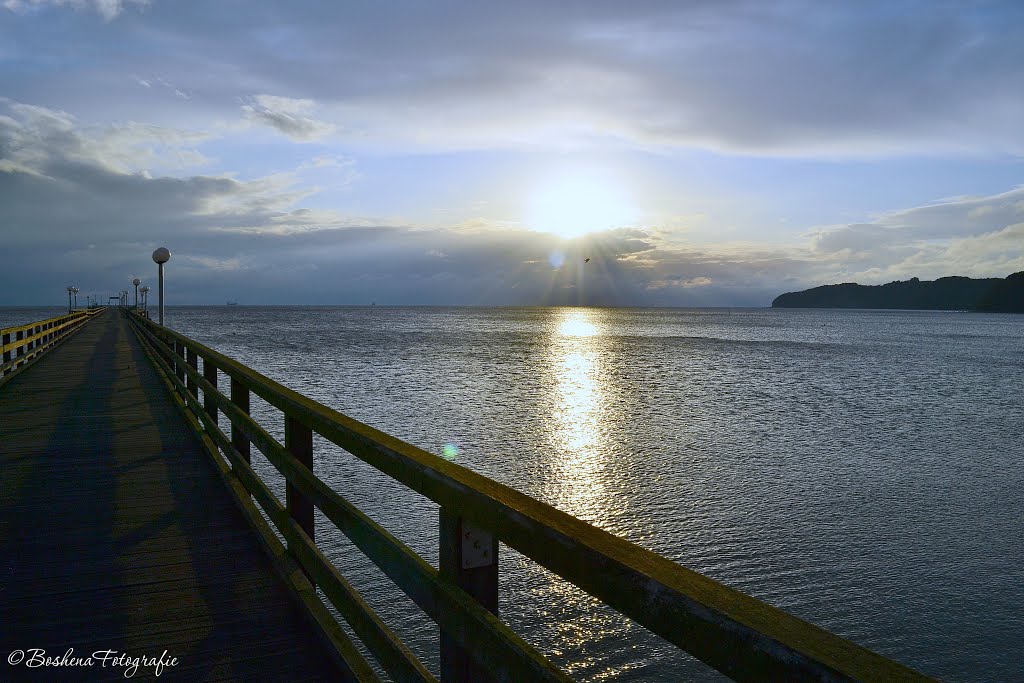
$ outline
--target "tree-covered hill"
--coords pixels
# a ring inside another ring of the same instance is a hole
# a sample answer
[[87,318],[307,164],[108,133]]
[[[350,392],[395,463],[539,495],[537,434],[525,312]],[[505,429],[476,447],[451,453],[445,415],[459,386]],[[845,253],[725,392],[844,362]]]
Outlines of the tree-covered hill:
[[773,301],[772,306],[782,308],[856,308],[879,309],[958,310],[980,310],[994,312],[1024,312],[1024,270],[1004,278],[975,279],[958,276],[945,277],[932,281],[922,281],[917,278],[875,286],[850,283],[821,286],[802,291],[782,294]]

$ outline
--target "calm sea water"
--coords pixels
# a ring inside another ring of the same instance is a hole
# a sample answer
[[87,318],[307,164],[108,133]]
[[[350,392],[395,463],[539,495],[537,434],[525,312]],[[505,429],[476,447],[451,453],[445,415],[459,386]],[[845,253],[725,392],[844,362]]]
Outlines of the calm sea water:
[[0,306],[0,329],[15,326],[22,325],[41,320],[59,316],[68,312],[68,305],[62,306],[41,307],[8,307]]
[[[458,462],[723,582],[934,676],[957,682],[1024,679],[1024,316],[931,312],[533,308],[267,308],[263,307],[170,308],[167,324],[322,402],[435,453],[454,445]],[[576,678],[597,681],[720,680],[719,675],[503,546],[500,612],[513,628]],[[332,445],[317,441],[316,473],[431,562],[437,562],[437,508]],[[325,551],[429,666],[436,669],[437,629],[322,518],[316,532]],[[253,407],[279,436],[282,418],[267,405]],[[284,486],[268,464],[255,461],[279,492]]]

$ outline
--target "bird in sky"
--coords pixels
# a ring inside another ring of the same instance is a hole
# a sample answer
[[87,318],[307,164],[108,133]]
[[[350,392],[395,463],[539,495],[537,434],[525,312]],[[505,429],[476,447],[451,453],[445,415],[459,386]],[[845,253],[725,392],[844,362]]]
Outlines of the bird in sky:
[[585,257],[584,263],[589,263],[591,259],[589,258],[591,257],[587,257],[586,259]]

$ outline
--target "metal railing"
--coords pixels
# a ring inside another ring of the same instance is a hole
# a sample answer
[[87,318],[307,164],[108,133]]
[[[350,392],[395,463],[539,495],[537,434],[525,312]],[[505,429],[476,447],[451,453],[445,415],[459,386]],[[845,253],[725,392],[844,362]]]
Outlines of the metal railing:
[[48,319],[14,327],[0,329],[0,359],[0,384],[29,363],[54,347],[83,326],[92,318],[106,310],[104,307],[73,312]]
[[[560,511],[522,493],[377,430],[302,395],[205,346],[132,313],[130,318],[149,354],[213,448],[228,460],[217,459],[233,490],[248,502],[251,494],[287,543],[279,549],[307,578],[305,601],[357,681],[379,679],[337,623],[325,623],[323,606],[312,586],[318,586],[385,671],[396,681],[432,681],[437,680],[367,604],[315,544],[313,526],[314,505],[441,628],[441,678],[445,681],[564,681],[572,680],[497,618],[499,540],[735,680],[921,681],[933,680],[909,668]],[[440,558],[437,570],[312,473],[314,432],[439,505]],[[279,443],[249,415],[250,391],[284,413],[285,444]],[[286,499],[283,504],[250,467],[250,444],[254,444],[286,479]],[[230,378],[230,397],[217,388],[218,370]],[[219,428],[218,411],[230,420],[230,436]]]

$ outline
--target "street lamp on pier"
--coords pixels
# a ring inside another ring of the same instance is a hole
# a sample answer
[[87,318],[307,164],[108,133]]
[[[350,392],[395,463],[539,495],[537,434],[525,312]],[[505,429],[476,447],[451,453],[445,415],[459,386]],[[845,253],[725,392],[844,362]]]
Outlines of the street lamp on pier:
[[135,277],[137,278],[133,278],[132,282],[135,288],[135,292],[134,307],[137,312],[139,308],[139,286],[141,282],[141,278]]
[[152,257],[154,262],[158,264],[158,286],[159,308],[159,324],[163,326],[164,320],[164,264],[170,259],[171,253],[166,247],[160,247],[153,252]]
[[72,295],[75,288],[72,286],[67,286],[66,291],[67,289],[69,300],[69,314],[73,311],[72,305]]

